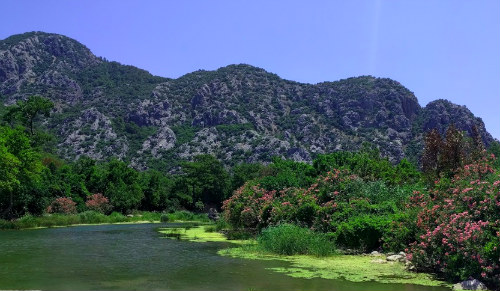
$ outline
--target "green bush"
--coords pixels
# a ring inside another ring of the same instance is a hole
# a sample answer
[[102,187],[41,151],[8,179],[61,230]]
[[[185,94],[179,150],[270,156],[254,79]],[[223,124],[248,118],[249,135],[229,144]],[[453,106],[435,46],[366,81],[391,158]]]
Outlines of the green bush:
[[84,211],[86,212],[79,213],[78,216],[81,222],[81,223],[92,224],[104,223],[108,221],[108,216],[107,218],[104,214],[94,211]]
[[338,225],[336,232],[332,235],[335,240],[335,242],[338,246],[342,246],[350,249],[354,249],[366,252],[378,249],[382,246],[382,238],[385,232],[389,230],[393,219],[389,216],[362,215],[360,216],[353,217],[347,221]]
[[216,230],[216,226],[214,225],[209,225],[204,227],[205,232],[209,233],[217,231]]
[[122,214],[118,212],[113,212],[107,217],[109,218],[109,222],[112,223],[123,222],[127,221],[127,217]]
[[133,216],[130,220],[129,218],[128,221],[149,221],[151,222],[160,221],[161,217],[161,213],[154,212],[140,211],[135,211],[131,214],[133,214]]
[[254,235],[247,230],[243,229],[232,229],[234,230],[229,230],[226,232],[226,236],[228,240],[245,240],[250,239],[254,237]]
[[25,214],[25,215],[18,219],[16,222],[18,228],[30,228],[39,226],[37,221],[37,217],[34,216],[30,214]]
[[0,219],[0,229],[17,229],[19,228],[14,222],[2,219]]
[[170,220],[169,215],[164,213],[165,214],[161,214],[160,219],[161,222],[169,222]]
[[282,255],[308,254],[318,256],[324,256],[332,254],[334,251],[334,244],[329,240],[325,234],[314,232],[309,229],[290,224],[283,224],[276,226],[267,228],[262,231],[257,240],[259,247],[266,251],[277,254]]
[[207,214],[203,213],[197,214],[189,211],[183,210],[179,211],[167,214],[168,217],[168,221],[193,221],[208,222],[209,220]]
[[189,221],[195,220],[194,219],[194,213],[188,211],[184,211],[178,211],[171,214],[170,213],[172,220]]
[[388,251],[398,252],[407,248],[410,244],[416,240],[417,234],[420,230],[417,224],[417,213],[412,210],[407,210],[406,212],[402,212],[395,215],[388,230],[384,233],[382,238],[383,244],[383,250]]
[[230,227],[230,226],[224,218],[225,217],[221,217],[216,223],[215,228],[216,226],[216,231],[220,231],[225,229],[229,229]]

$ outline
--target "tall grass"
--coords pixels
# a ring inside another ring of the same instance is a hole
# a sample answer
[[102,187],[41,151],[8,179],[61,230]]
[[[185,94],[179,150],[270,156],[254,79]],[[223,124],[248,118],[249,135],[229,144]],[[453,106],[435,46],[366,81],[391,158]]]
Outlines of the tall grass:
[[318,256],[326,256],[334,253],[334,245],[325,234],[315,232],[309,229],[300,227],[292,224],[283,224],[276,226],[267,228],[263,230],[257,239],[258,245],[262,250],[276,254],[283,255],[289,255],[304,254]]
[[114,212],[109,215],[105,215],[101,213],[93,211],[87,211],[76,214],[55,214],[39,216],[35,216],[28,214],[16,220],[9,221],[0,219],[0,229],[18,229],[42,227],[47,227],[64,226],[82,224],[93,224],[110,223],[131,222],[148,221],[152,222],[163,221],[161,222],[174,221],[197,221],[208,222],[209,220],[206,214],[196,214],[186,211],[181,211],[165,214],[154,212],[134,212],[132,216],[126,216],[120,213]]
[[206,213],[195,213],[183,210],[182,211],[178,211],[171,213],[167,213],[169,221],[195,221],[208,222],[210,221]]

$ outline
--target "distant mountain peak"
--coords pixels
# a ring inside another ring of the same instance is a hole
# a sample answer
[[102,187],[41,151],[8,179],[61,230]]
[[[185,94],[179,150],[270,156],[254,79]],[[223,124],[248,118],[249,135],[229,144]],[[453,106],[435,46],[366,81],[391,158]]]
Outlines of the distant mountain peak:
[[422,108],[414,94],[394,79],[361,76],[330,82],[324,82],[313,85],[286,80],[261,68],[245,64],[228,65],[211,71],[199,70],[175,79],[158,77],[132,66],[126,66],[97,57],[86,47],[75,40],[62,35],[40,32],[31,32],[10,37],[0,41],[0,93],[8,104],[35,94],[52,99],[56,104],[56,112],[44,123],[57,137],[59,154],[70,160],[85,155],[98,159],[106,159],[113,156],[126,160],[138,169],[155,168],[161,170],[173,169],[181,160],[188,160],[200,153],[211,153],[228,165],[242,162],[269,162],[274,155],[308,162],[317,154],[341,150],[358,150],[363,142],[369,142],[380,148],[383,155],[394,161],[407,157],[417,163],[425,131],[435,127],[442,132],[453,122],[460,130],[469,131],[476,124],[486,144],[492,140],[481,119],[474,116],[468,109],[445,100],[437,100]]

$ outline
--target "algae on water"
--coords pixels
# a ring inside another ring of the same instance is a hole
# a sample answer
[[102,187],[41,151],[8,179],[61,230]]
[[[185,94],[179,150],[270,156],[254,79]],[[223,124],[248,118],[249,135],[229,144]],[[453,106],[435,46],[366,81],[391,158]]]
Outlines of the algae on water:
[[217,232],[208,232],[204,229],[208,226],[200,225],[202,226],[190,227],[181,227],[163,228],[159,229],[159,232],[165,234],[167,238],[172,238],[185,240],[195,242],[228,242],[238,244],[246,244],[251,243],[251,241],[245,240],[228,240],[224,234]]
[[206,232],[204,225],[188,228],[179,227],[175,228],[163,228],[158,231],[170,238],[174,238],[196,242],[229,242],[241,245],[237,247],[223,249],[218,251],[219,255],[235,257],[236,258],[260,260],[277,260],[286,261],[291,263],[290,267],[269,268],[269,270],[285,274],[292,277],[305,278],[342,279],[354,282],[364,282],[375,281],[381,283],[389,283],[412,284],[430,286],[450,286],[449,284],[435,279],[429,274],[411,272],[406,270],[402,263],[396,262],[378,263],[372,256],[364,255],[336,255],[324,257],[317,257],[309,255],[301,255],[283,256],[262,252],[257,246],[253,240],[228,240],[222,233],[216,232]]
[[221,255],[249,259],[278,260],[287,261],[291,263],[291,267],[269,268],[271,270],[285,274],[292,277],[305,278],[342,279],[354,282],[361,282],[374,281],[382,283],[389,283],[412,284],[430,286],[449,286],[446,283],[435,279],[429,274],[411,272],[406,270],[404,264],[397,262],[390,262],[382,264],[374,262],[374,258],[366,255],[336,255],[325,257],[318,257],[306,255],[280,256],[259,252],[257,248],[244,246],[242,247],[226,249],[217,252]]

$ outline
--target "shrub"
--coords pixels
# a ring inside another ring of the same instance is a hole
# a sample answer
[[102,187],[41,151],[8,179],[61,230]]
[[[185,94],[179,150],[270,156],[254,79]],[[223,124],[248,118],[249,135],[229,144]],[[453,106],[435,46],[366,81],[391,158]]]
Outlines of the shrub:
[[[208,217],[209,216],[205,213],[196,214],[189,211],[183,210],[179,211],[178,211],[171,213],[165,214],[168,218],[168,221],[196,221],[207,222],[209,221]],[[161,221],[161,216],[160,219]]]
[[493,169],[489,165],[491,160],[484,158],[478,162],[463,167],[453,179],[442,184],[438,181],[433,189],[428,192],[415,192],[408,207],[418,211],[416,224],[420,230],[415,242],[410,245],[408,257],[418,270],[438,272],[451,280],[462,280],[471,277],[479,278],[496,289],[500,286],[500,226],[500,181],[498,173],[492,176]]
[[60,197],[58,198],[57,198],[51,203],[47,209],[47,212],[50,213],[72,214],[76,213],[76,204],[71,198],[67,197]]
[[329,240],[325,234],[314,232],[309,229],[290,224],[283,224],[277,226],[264,229],[257,239],[259,247],[266,251],[282,255],[308,254],[318,256],[325,256],[333,253],[334,249],[333,243]]
[[3,220],[5,219],[0,219],[0,229],[18,229],[19,227],[13,221]]
[[214,225],[209,225],[204,227],[205,232],[209,233],[217,231],[216,230],[216,226]]
[[102,213],[90,210],[91,211],[86,211],[78,214],[78,215],[80,219],[80,223],[86,223],[91,224],[104,223],[108,222],[108,221],[107,217],[103,214]]
[[418,232],[420,231],[416,224],[416,219],[417,213],[413,210],[408,210],[402,213],[397,213],[383,235],[382,240],[383,243],[382,248],[387,251],[398,252],[407,248],[411,243],[415,241]]
[[381,248],[383,235],[389,230],[392,222],[392,217],[384,216],[363,215],[361,216],[354,217],[347,221],[340,224],[333,236],[337,245],[346,247],[347,248],[356,249],[365,252],[367,252]]
[[223,217],[221,218],[217,221],[215,225],[216,229],[216,231],[220,231],[225,229],[229,229],[230,227],[230,226]]
[[160,220],[162,222],[166,222],[170,221],[169,216],[168,214],[164,213],[162,215],[161,213]]
[[25,214],[25,215],[18,219],[17,219],[16,223],[19,228],[28,228],[35,227],[39,226],[37,222],[37,218],[34,216],[30,214]]
[[255,237],[255,234],[254,234],[247,230],[243,229],[231,229],[233,230],[229,230],[226,232],[226,236],[228,240],[245,240],[250,239]]
[[160,221],[161,217],[161,213],[156,212],[138,211],[133,211],[132,214],[133,215],[131,219],[129,220],[134,221],[149,221],[151,222]]
[[203,202],[201,201],[197,201],[194,206],[196,211],[202,212],[204,210],[205,206]]
[[186,221],[190,221],[194,220],[194,215],[193,213],[188,211],[182,210],[183,211],[178,211],[171,214],[172,221],[173,220]]
[[109,213],[112,209],[112,205],[109,203],[109,199],[102,194],[100,193],[96,193],[98,194],[94,194],[87,198],[87,200],[85,204],[89,210],[90,210],[105,214]]
[[124,222],[128,220],[128,218],[122,214],[118,212],[112,212],[108,217],[110,221],[108,222],[113,223],[120,222]]

